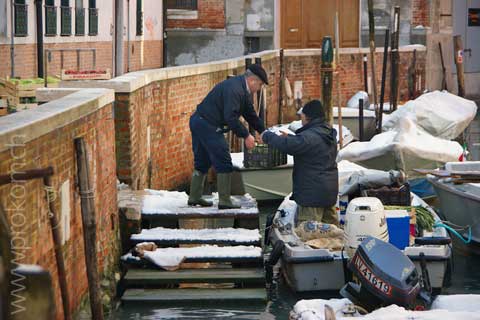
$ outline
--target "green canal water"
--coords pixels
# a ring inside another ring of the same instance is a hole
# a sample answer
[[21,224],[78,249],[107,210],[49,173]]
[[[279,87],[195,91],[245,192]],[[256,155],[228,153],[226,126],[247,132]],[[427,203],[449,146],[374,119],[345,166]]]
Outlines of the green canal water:
[[[296,302],[301,299],[324,298],[324,299],[340,297],[334,293],[327,295],[301,295],[291,292],[279,278],[270,290],[270,301],[264,305],[254,305],[238,304],[198,306],[177,305],[168,308],[149,305],[121,307],[112,315],[111,319],[130,320],[182,319],[190,319],[194,320],[205,319],[216,319],[250,320],[263,319],[267,320],[274,319],[288,319],[289,313]],[[454,247],[453,264],[453,271],[450,282],[446,288],[444,288],[443,294],[480,294],[480,256],[473,256],[462,250],[456,250]],[[262,231],[265,224],[266,216],[275,211],[280,203],[269,203],[260,205]]]

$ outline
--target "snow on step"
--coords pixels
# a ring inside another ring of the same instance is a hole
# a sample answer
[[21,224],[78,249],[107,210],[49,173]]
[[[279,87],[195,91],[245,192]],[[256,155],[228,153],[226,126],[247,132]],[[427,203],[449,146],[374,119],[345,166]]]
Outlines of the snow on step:
[[[219,212],[217,205],[218,203],[218,194],[214,193],[211,197],[205,197],[213,201],[213,207],[193,207],[187,205],[188,195],[184,192],[179,192],[158,190],[148,190],[149,194],[143,197],[143,203],[141,211],[143,215],[207,215],[218,214]],[[259,213],[255,199],[248,194],[241,196],[232,196],[234,201],[241,204],[243,208],[237,209],[220,210],[222,213],[234,216],[235,214],[250,215],[248,214],[256,215]]]
[[[232,246],[221,247],[214,245],[203,245],[203,246],[180,248],[159,248],[154,251],[144,251],[144,259],[145,259],[158,266],[167,270],[178,267],[183,261],[193,260],[244,259],[260,259],[262,256],[262,250],[260,247],[252,246]],[[128,261],[132,259],[141,260],[139,257],[135,257],[130,253],[129,253],[121,257],[124,261]]]
[[247,229],[239,228],[199,229],[174,229],[159,227],[158,228],[148,229],[142,229],[141,233],[132,235],[131,240],[135,242],[148,241],[156,241],[163,242],[161,241],[194,242],[196,241],[201,242],[219,242],[242,243],[256,243],[260,241],[261,237],[258,229],[251,230]]

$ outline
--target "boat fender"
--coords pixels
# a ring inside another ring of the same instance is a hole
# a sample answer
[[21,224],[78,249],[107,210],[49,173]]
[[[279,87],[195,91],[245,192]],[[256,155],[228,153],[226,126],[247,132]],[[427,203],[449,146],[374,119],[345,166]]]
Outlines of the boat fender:
[[275,215],[273,214],[269,214],[266,219],[266,223],[264,233],[264,242],[265,246],[268,246],[270,244],[270,240],[269,236],[271,227],[272,227],[273,221]]
[[285,245],[283,241],[279,240],[277,241],[276,241],[271,252],[268,260],[265,267],[266,271],[266,279],[267,283],[271,283],[273,279],[273,267],[279,260],[282,255],[283,251]]

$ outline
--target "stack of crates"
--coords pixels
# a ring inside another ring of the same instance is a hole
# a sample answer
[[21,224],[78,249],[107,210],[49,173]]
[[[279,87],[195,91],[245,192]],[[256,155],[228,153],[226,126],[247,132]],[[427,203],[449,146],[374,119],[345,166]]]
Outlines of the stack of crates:
[[244,168],[271,168],[282,165],[287,164],[287,154],[282,152],[275,148],[269,146],[265,144],[259,144],[254,148],[248,151],[245,147],[244,154]]
[[410,206],[411,204],[410,187],[408,183],[405,183],[399,186],[384,186],[380,188],[366,188],[360,184],[361,195],[367,197],[375,197],[379,199],[384,205],[401,206]]

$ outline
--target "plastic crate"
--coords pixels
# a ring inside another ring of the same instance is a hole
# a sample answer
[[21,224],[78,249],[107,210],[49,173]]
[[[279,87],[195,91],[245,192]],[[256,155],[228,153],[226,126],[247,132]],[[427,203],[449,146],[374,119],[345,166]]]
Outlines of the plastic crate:
[[411,206],[410,185],[406,183],[398,187],[392,186],[384,186],[380,188],[364,188],[364,186],[360,185],[360,188],[362,196],[373,197],[377,198],[385,205]]
[[282,165],[287,164],[287,154],[282,152],[275,148],[270,147],[265,144],[259,144],[250,150],[244,149],[244,159],[243,163],[245,168],[271,168]]

